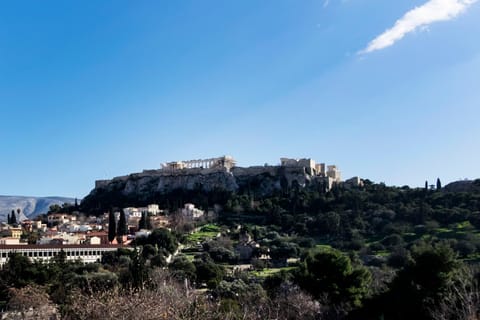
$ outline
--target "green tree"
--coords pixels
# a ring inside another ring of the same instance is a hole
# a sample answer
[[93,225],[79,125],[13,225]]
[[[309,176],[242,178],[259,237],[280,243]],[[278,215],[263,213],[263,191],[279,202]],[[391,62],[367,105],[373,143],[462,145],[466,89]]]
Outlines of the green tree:
[[143,246],[141,252],[142,257],[146,260],[150,259],[154,256],[157,255],[158,251],[156,247],[151,244],[147,244]]
[[125,214],[123,210],[120,210],[120,213],[118,225],[118,233],[117,231],[118,236],[123,236],[127,234],[128,233],[128,229],[127,225],[126,218]]
[[436,183],[436,188],[437,190],[441,190],[442,189],[442,185],[440,180],[438,177]]
[[456,255],[451,248],[445,245],[438,245],[434,247],[427,246],[423,248],[414,250],[412,254],[413,258],[397,275],[390,285],[390,290],[385,294],[377,298],[376,304],[372,309],[380,313],[386,319],[434,319],[430,312],[448,298],[446,293],[459,278],[462,274],[463,266],[461,262],[456,259]]
[[361,305],[361,301],[369,293],[369,285],[371,281],[371,274],[365,267],[361,266],[354,267],[349,257],[337,250],[332,249],[322,251],[312,252],[308,255],[297,277],[297,280],[301,286],[316,298],[320,298],[326,295],[332,303],[348,303],[357,306]]
[[139,230],[144,229],[148,229],[147,220],[148,220],[147,217],[147,212],[143,211],[141,217],[141,219],[139,221]]
[[32,264],[28,258],[18,253],[13,252],[8,255],[8,259],[1,272],[1,278],[6,282],[9,287],[22,287],[28,284],[33,282],[34,278],[34,272]]
[[169,253],[173,254],[176,250],[178,246],[177,241],[175,237],[169,230],[165,229],[155,229],[149,236],[147,239],[148,243],[152,244],[158,248],[162,248],[164,249]]
[[166,266],[167,264],[166,260],[163,254],[161,253],[158,254],[150,258],[150,265],[153,267],[158,267],[162,268]]
[[131,283],[134,289],[143,289],[147,280],[148,276],[148,272],[147,268],[145,264],[145,259],[141,256],[137,250],[134,250],[134,252],[132,255],[131,262],[129,266],[129,272],[131,276],[132,281]]
[[62,208],[61,206],[57,204],[52,204],[54,205],[50,205],[48,213],[57,213],[61,212]]
[[195,265],[184,256],[178,256],[173,259],[172,263],[168,265],[168,266],[174,277],[180,280],[188,279],[190,282],[195,281],[196,277],[196,269]]
[[211,288],[216,287],[218,283],[222,280],[225,274],[224,268],[220,265],[215,264],[211,258],[206,253],[205,256],[200,259],[195,259],[194,263],[196,270],[196,278],[198,283],[202,283],[202,282],[206,283]]
[[109,242],[111,242],[115,239],[116,233],[116,222],[115,215],[113,212],[113,210],[112,209],[109,213],[109,221],[108,234],[108,238]]
[[11,220],[11,224],[13,225],[17,224],[17,219],[15,211],[16,210],[12,210]]

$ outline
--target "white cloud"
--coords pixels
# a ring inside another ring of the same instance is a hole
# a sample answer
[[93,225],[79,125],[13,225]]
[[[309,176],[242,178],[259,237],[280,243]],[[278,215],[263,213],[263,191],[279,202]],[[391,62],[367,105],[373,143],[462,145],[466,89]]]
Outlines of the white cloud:
[[406,13],[403,17],[396,21],[395,25],[371,41],[365,49],[359,52],[362,54],[371,52],[383,49],[392,45],[396,42],[402,39],[405,35],[418,29],[423,30],[427,29],[430,24],[440,21],[447,21],[456,17],[467,9],[467,8],[478,0],[431,0],[421,6],[413,9]]

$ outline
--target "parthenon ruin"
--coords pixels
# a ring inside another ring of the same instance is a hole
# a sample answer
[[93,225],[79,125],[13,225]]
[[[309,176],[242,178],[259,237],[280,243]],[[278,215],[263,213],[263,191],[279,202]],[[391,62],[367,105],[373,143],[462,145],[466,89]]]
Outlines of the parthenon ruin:
[[170,162],[161,164],[161,169],[167,171],[173,171],[185,169],[192,169],[196,168],[205,169],[219,169],[223,168],[229,170],[235,166],[235,161],[233,157],[229,156],[219,157],[215,158],[194,160],[182,161]]

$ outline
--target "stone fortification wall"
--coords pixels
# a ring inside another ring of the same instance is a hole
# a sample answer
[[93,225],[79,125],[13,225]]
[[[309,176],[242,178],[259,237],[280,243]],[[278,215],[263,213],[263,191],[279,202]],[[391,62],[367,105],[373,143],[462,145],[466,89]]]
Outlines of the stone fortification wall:
[[262,174],[266,174],[277,175],[279,167],[277,166],[252,166],[250,167],[235,167],[231,169],[232,174],[235,176],[253,176]]
[[105,187],[112,181],[110,180],[96,180],[95,183],[95,188],[100,188]]

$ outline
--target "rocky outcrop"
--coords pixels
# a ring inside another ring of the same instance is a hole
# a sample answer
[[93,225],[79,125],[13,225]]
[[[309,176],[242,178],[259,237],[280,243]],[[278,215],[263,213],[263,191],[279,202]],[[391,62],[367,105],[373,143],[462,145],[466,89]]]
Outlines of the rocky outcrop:
[[86,210],[94,208],[104,208],[107,204],[111,206],[143,205],[150,201],[161,202],[179,193],[201,193],[208,194],[213,192],[242,193],[246,192],[253,193],[257,196],[265,196],[292,186],[304,187],[322,178],[307,173],[308,169],[301,167],[261,166],[247,168],[235,167],[230,170],[223,169],[215,170],[189,169],[167,172],[163,170],[147,170],[143,172],[115,178],[111,180],[105,180],[96,183],[96,188],[83,200],[82,205]]
[[480,179],[476,179],[478,180],[461,180],[453,182],[448,184],[443,188],[445,191],[454,192],[469,192],[477,190],[480,190]]

